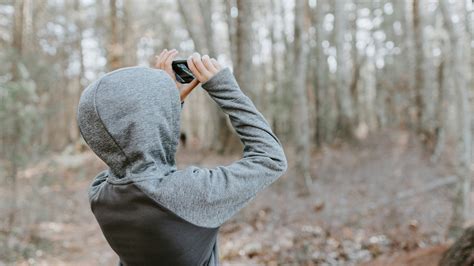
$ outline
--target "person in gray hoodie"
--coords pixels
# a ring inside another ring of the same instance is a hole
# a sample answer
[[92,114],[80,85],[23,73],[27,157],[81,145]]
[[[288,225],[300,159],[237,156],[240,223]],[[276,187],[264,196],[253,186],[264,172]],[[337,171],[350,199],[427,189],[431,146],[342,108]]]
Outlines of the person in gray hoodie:
[[[185,88],[178,89],[170,63],[178,52],[164,50],[158,58],[157,69],[142,67],[127,67],[110,72],[88,86],[82,93],[78,107],[77,120],[82,136],[88,145],[109,167],[96,176],[90,186],[88,193],[91,209],[108,243],[119,257],[119,265],[219,265],[217,238],[219,228],[240,210],[262,190],[283,175],[287,168],[287,161],[282,145],[263,116],[248,97],[242,92],[229,68],[222,68],[215,59],[195,53],[186,61],[197,79]],[[175,156],[180,134],[180,116],[184,99],[198,83],[229,117],[232,125],[244,146],[242,158],[228,165],[206,168],[192,165],[180,170],[176,167]]]

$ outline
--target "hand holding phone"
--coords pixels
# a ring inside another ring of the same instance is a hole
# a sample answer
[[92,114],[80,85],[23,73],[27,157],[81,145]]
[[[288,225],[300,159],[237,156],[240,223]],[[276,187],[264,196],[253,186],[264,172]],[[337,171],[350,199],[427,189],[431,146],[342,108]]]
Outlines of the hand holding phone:
[[[181,101],[183,101],[195,87],[199,84],[199,80],[188,75],[193,73],[188,69],[189,73],[185,71],[185,66],[187,69],[187,66],[182,64],[177,64],[178,70],[184,76],[182,77],[177,75],[173,68],[173,61],[174,57],[179,53],[176,49],[169,50],[165,49],[159,54],[161,55],[156,56],[156,60],[155,67],[159,69],[164,70],[175,82],[180,94]],[[180,61],[187,61],[185,60],[177,60]]]
[[220,65],[216,59],[211,58],[207,55],[202,56],[198,53],[193,53],[188,59],[187,61],[189,68],[197,79],[202,83],[206,82],[222,69],[221,65]]

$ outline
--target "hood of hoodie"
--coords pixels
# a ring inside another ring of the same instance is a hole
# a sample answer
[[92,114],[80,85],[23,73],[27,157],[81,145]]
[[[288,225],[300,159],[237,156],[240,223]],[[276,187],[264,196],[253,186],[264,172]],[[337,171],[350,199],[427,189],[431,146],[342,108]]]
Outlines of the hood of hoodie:
[[113,176],[120,179],[149,172],[165,174],[176,170],[175,155],[179,140],[181,104],[179,93],[174,82],[167,73],[161,70],[142,67],[130,67],[116,70],[107,74],[87,87],[82,93],[78,108],[77,119],[81,134],[91,149],[108,165]]

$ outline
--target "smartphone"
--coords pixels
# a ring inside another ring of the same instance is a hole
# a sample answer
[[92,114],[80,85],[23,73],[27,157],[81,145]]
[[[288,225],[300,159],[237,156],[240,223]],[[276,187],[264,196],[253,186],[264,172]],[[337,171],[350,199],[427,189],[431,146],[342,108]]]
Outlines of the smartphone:
[[188,67],[187,60],[174,60],[176,61],[172,61],[172,68],[175,73],[176,79],[179,83],[183,83],[184,84],[189,83],[193,80],[195,79],[195,78],[192,72]]

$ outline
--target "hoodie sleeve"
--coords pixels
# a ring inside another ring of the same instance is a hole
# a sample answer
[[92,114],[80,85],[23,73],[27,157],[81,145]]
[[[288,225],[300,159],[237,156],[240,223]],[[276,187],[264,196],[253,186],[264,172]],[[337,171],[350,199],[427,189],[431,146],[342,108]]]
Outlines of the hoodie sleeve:
[[236,132],[244,145],[243,154],[241,159],[229,165],[210,168],[203,168],[192,166],[174,172],[172,177],[163,179],[159,185],[161,189],[153,195],[163,205],[189,222],[205,227],[218,227],[228,220],[241,209],[262,190],[280,177],[287,170],[287,162],[282,145],[263,116],[256,108],[250,99],[242,92],[228,67],[220,71],[202,86],[212,98],[229,117]]

